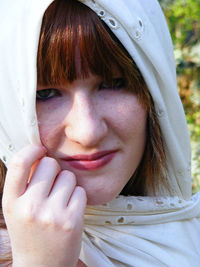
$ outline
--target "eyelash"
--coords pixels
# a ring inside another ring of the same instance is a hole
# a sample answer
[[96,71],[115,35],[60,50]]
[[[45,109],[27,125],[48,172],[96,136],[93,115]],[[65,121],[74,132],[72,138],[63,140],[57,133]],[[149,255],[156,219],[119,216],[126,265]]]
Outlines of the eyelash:
[[[115,78],[117,79],[113,79],[110,84],[107,84],[103,82],[100,84],[99,89],[102,90],[108,89],[113,90],[117,90],[115,89],[119,90],[124,89],[126,87],[126,83],[124,78]],[[106,87],[104,88],[103,89],[103,84]]]
[[[52,88],[48,88],[46,89],[42,89],[37,91],[36,96],[36,100],[39,101],[43,101],[43,102],[51,99],[57,96],[61,96],[60,90]],[[109,83],[107,84],[103,82],[99,84],[99,90],[120,90],[125,89],[126,85],[126,82],[124,78],[115,78],[117,79],[113,79],[109,85]],[[39,95],[43,93],[47,95],[43,96]]]
[[[62,94],[59,91],[59,90],[53,88],[50,88],[46,89],[38,90],[36,93],[36,100],[39,101],[46,101],[51,99],[56,96],[60,96]],[[48,94],[46,96],[42,96],[39,94],[44,93]]]

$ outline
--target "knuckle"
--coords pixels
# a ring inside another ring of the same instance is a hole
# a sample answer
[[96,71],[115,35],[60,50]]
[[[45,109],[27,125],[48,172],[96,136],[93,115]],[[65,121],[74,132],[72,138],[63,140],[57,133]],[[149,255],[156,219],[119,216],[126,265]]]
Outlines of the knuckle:
[[75,174],[67,170],[64,170],[60,172],[60,175],[63,176],[67,176],[68,179],[71,179],[71,182],[75,184],[73,185],[76,185],[76,178]]
[[44,213],[46,214],[42,214],[44,215],[40,217],[40,222],[41,226],[46,227],[44,228],[48,228],[52,227],[50,228],[55,228],[59,227],[57,223],[53,218],[53,216],[49,213]]
[[77,186],[76,189],[78,192],[83,201],[86,201],[87,199],[86,191],[85,191],[83,187],[79,186]]
[[77,185],[76,190],[78,190],[80,194],[83,194],[81,195],[86,196],[86,193],[83,187],[79,186],[78,187]]
[[63,224],[61,218],[58,218],[58,217],[55,213],[50,210],[51,211],[47,211],[43,213],[39,217],[40,226],[44,228],[48,228],[50,229],[57,230],[57,231],[62,229]]
[[32,224],[36,222],[37,221],[37,217],[35,212],[34,211],[29,209],[29,210],[24,211],[21,215],[20,218],[21,216],[21,221],[25,223],[26,224]]
[[38,218],[38,214],[40,213],[41,209],[41,205],[38,203],[28,203],[28,202],[27,200],[27,204],[23,206],[23,208],[21,212],[21,216],[20,214],[21,220],[25,223],[33,223],[37,222]]
[[36,222],[37,221],[36,214],[34,212],[30,211],[28,212],[23,212],[20,217],[21,221],[26,224],[32,224]]
[[40,161],[43,162],[58,170],[59,171],[60,171],[60,167],[58,163],[54,158],[49,157],[45,157]]
[[66,221],[63,225],[63,227],[62,227],[65,232],[68,233],[72,233],[77,232],[78,228],[78,225],[71,220],[66,220]]
[[62,173],[64,173],[64,174],[69,176],[70,177],[74,178],[75,180],[76,177],[74,173],[68,170],[63,170]]

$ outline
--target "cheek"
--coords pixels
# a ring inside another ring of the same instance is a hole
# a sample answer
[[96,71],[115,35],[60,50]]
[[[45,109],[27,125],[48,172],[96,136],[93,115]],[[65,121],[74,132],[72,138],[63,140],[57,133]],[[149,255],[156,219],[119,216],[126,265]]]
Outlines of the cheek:
[[62,131],[63,126],[62,128],[64,118],[64,114],[62,110],[56,109],[51,106],[47,105],[39,105],[41,104],[37,105],[37,112],[38,124],[41,141],[45,147],[49,150],[51,150],[57,147]]
[[146,129],[147,113],[145,108],[140,104],[136,96],[130,95],[132,96],[127,97],[115,102],[114,108],[111,108],[110,117],[111,123],[113,127],[118,134],[120,138],[125,139],[133,138],[145,139],[146,135]]
[[56,126],[56,125],[51,124],[51,125],[44,124],[40,124],[39,127],[40,136],[42,144],[49,150],[51,150],[57,147],[60,134],[61,134],[61,128]]

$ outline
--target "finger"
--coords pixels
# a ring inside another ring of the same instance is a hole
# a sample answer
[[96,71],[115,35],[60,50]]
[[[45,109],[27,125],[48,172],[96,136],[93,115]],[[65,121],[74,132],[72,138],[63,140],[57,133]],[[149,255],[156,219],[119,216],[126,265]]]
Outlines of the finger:
[[36,198],[42,200],[40,199],[45,199],[49,194],[51,190],[53,184],[56,178],[56,177],[60,171],[60,167],[56,160],[53,158],[47,157],[43,157],[37,165],[33,174],[31,178],[31,180],[27,188],[26,193],[33,197],[33,199]]
[[49,196],[50,201],[52,201],[56,203],[59,203],[59,206],[62,208],[66,207],[67,203],[68,203],[71,196],[75,188],[76,184],[76,179],[75,175],[72,172],[65,170],[61,172],[60,173],[57,177],[50,193]]
[[77,186],[74,191],[71,197],[67,207],[68,214],[70,214],[70,217],[71,221],[78,222],[78,223],[83,220],[83,218],[87,201],[87,198],[85,190],[82,188],[83,187]]
[[30,173],[32,165],[39,159],[44,156],[47,151],[45,150],[47,149],[42,146],[38,145],[29,145],[24,148],[17,153],[16,154],[11,161],[8,167],[4,188],[4,195],[6,194],[7,198],[16,198],[20,196],[25,192]]

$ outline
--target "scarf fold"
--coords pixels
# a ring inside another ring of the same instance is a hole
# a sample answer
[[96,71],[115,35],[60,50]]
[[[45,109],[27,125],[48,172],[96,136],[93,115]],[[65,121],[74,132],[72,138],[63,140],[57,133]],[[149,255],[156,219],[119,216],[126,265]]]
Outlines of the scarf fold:
[[184,266],[182,267],[198,266],[200,259],[200,192],[191,198],[192,199],[187,201],[174,197],[163,197],[159,198],[143,197],[123,197],[121,196],[107,204],[95,207],[87,207],[85,215],[85,225],[82,248],[80,258],[88,267],[99,266],[134,266],[138,267],[155,266]]

